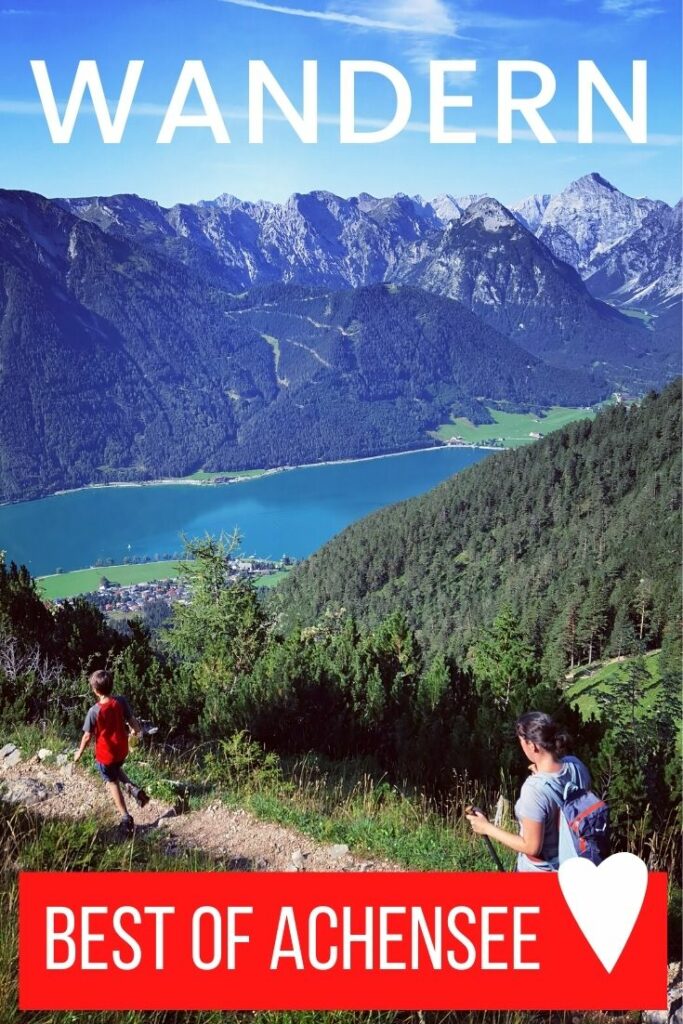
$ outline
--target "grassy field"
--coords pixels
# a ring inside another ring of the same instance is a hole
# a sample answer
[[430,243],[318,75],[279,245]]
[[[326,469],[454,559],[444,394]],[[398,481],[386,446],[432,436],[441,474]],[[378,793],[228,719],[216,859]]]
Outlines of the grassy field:
[[187,477],[181,479],[179,482],[183,479],[209,482],[219,478],[227,479],[244,478],[256,478],[263,475],[267,471],[262,469],[245,470],[224,472],[213,472],[199,471]]
[[[621,660],[610,661],[595,668],[582,667],[576,670],[566,694],[570,702],[577,704],[583,717],[587,718],[594,714],[599,717],[599,708],[595,695],[612,691],[625,676],[632,658],[625,658]],[[647,708],[655,697],[658,690],[660,678],[659,667],[659,651],[645,655],[645,664],[651,679],[651,683],[646,690],[642,706]]]
[[259,588],[271,589],[277,586],[288,574],[290,570],[284,569],[275,572],[266,576],[261,577],[256,580],[256,586]]
[[[300,831],[322,843],[347,843],[358,857],[386,858],[412,870],[492,871],[484,844],[472,835],[461,812],[465,793],[457,790],[447,812],[439,814],[420,794],[405,794],[375,777],[360,763],[329,764],[311,757],[287,767],[239,734],[223,743],[209,760],[198,751],[174,760],[155,755],[153,748],[132,752],[133,770],[153,796],[176,802],[179,792],[190,796],[185,814],[211,802],[220,802]],[[39,1011],[22,1014],[17,1008],[18,914],[17,869],[40,871],[194,871],[226,870],[224,860],[215,861],[200,850],[168,852],[168,838],[164,829],[152,829],[126,842],[112,842],[108,820],[49,820],[0,802],[0,1018],[4,1024],[73,1024],[77,1019],[96,1024],[215,1024],[231,1020],[235,1024],[475,1024],[482,1019],[479,1013],[408,1014],[372,1012],[342,1013],[247,1013],[95,1012],[80,1015],[70,1012]],[[47,743],[54,752],[71,748],[72,740],[33,727],[2,736],[18,743],[27,758]],[[503,1012],[486,1014],[488,1024],[546,1023],[547,1017]],[[476,798],[487,807],[495,796],[478,793]],[[169,777],[181,783],[170,791],[162,780]]]
[[[61,574],[38,578],[38,585],[44,597],[50,600],[70,598],[97,590],[103,575],[113,584],[124,586],[137,583],[151,582],[155,580],[176,578],[179,574],[177,561],[155,561],[147,563],[101,567],[74,571]],[[273,588],[287,575],[287,570],[281,570],[260,578],[256,582],[256,587]]]
[[577,420],[596,417],[595,410],[586,408],[574,408],[555,406],[545,412],[542,418],[530,413],[511,413],[493,409],[489,410],[496,423],[475,426],[466,418],[457,418],[449,423],[441,426],[433,435],[443,441],[447,441],[454,437],[460,437],[468,444],[483,444],[494,440],[506,447],[516,447],[531,443],[536,440],[529,435],[535,433],[547,434]]
[[638,319],[644,322],[645,326],[652,330],[654,329],[654,323],[657,317],[644,310],[632,308],[632,309],[622,307],[619,311],[625,315],[635,319]]
[[123,586],[138,583],[149,582],[155,580],[172,578],[178,575],[178,561],[156,561],[147,563],[111,566],[72,571],[61,574],[38,578],[38,585],[44,596],[50,600],[73,597],[79,594],[92,592],[98,589],[103,575],[112,583]]

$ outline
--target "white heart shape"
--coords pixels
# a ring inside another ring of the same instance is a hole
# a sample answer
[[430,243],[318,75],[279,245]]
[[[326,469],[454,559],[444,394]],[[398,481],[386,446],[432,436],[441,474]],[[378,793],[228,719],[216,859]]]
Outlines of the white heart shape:
[[597,866],[588,860],[577,857],[564,861],[559,868],[559,881],[564,898],[575,920],[589,944],[608,973],[612,971],[623,951],[639,915],[648,885],[648,868],[641,859],[630,853],[616,853]]

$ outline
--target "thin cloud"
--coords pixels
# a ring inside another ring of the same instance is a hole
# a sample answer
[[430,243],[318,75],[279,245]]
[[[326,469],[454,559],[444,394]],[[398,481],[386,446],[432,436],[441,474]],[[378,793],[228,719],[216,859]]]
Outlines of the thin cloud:
[[[602,0],[598,9],[600,13],[618,16],[628,21],[639,20],[665,13],[665,8],[655,0]],[[564,0],[566,4],[576,7],[584,0]]]
[[619,15],[626,18],[638,20],[664,13],[664,8],[649,0],[602,0],[600,10],[606,13],[611,14]]
[[527,32],[532,31],[565,30],[575,23],[567,19],[549,16],[537,17],[510,16],[480,11],[470,11],[459,14],[459,23],[462,27],[506,32],[513,31]]
[[[418,35],[439,35],[449,37],[456,36],[457,25],[445,0],[375,0],[373,12],[380,20],[399,23],[410,28]],[[345,0],[344,9],[356,14],[361,13],[365,5],[363,0]]]
[[0,113],[11,115],[38,115],[43,114],[43,109],[39,101],[9,100],[0,99]]
[[313,10],[266,3],[261,0],[221,0],[229,5],[283,15],[298,17],[343,24],[358,28],[423,35],[454,36],[456,32],[456,25],[441,0],[423,0],[418,4],[410,4],[405,0],[386,3],[379,6],[380,11],[386,10],[386,17],[372,18],[351,11],[327,10]]

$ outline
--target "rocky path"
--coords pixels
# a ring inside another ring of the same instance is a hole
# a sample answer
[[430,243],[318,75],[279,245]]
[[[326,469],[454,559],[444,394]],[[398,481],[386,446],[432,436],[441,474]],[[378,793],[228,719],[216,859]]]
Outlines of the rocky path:
[[[230,808],[218,802],[184,813],[177,813],[171,805],[152,798],[144,809],[138,809],[131,800],[129,808],[135,820],[137,837],[158,831],[167,856],[198,850],[214,859],[218,870],[309,871],[382,871],[401,870],[387,861],[357,858],[346,846],[320,843],[292,829],[258,819],[248,811]],[[95,818],[105,826],[116,827],[118,819],[104,786],[83,764],[75,765],[68,755],[39,754],[26,760],[9,744],[0,749],[0,794],[9,803],[27,807],[42,817],[72,820]]]

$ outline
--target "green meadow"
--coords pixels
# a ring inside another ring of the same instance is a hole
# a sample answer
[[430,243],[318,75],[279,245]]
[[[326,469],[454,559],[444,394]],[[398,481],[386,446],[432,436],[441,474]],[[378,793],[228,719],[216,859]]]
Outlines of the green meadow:
[[[177,561],[154,561],[140,564],[109,566],[79,570],[38,578],[38,585],[43,596],[50,600],[70,598],[97,590],[103,575],[113,584],[122,586],[178,577],[179,573]],[[287,570],[281,570],[259,578],[255,586],[270,589],[274,587],[287,575]]]
[[146,563],[98,567],[74,571],[38,578],[38,585],[44,597],[51,600],[74,597],[80,594],[93,592],[98,589],[103,575],[113,584],[122,586],[176,577],[178,573],[178,561],[155,561]]
[[[576,703],[583,718],[587,719],[593,714],[600,718],[600,711],[596,697],[600,694],[614,692],[625,678],[633,657],[612,660],[593,668],[584,666],[576,670],[572,675],[570,684],[565,694],[570,703]],[[658,691],[660,681],[659,660],[660,651],[656,651],[645,655],[644,661],[651,681],[645,688],[642,703],[644,709],[649,707]]]
[[224,479],[247,478],[255,478],[263,475],[266,471],[262,469],[252,469],[250,470],[222,472],[216,472],[198,471],[191,475],[179,480],[181,483],[182,479],[195,481],[204,481],[209,482],[220,478]]
[[257,579],[255,585],[259,588],[271,589],[277,586],[287,575],[289,571],[288,569],[283,569]]
[[495,422],[491,424],[475,425],[463,417],[452,419],[450,423],[443,425],[432,435],[446,442],[455,437],[461,437],[465,443],[477,445],[495,442],[505,447],[517,447],[534,442],[533,433],[547,434],[557,430],[574,421],[595,417],[597,411],[583,407],[576,408],[553,406],[541,417],[532,413],[514,413],[488,408]]

